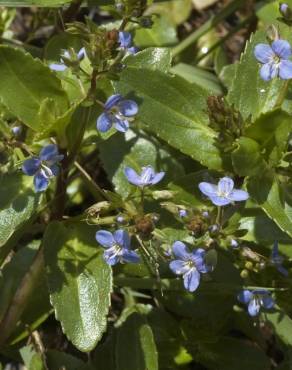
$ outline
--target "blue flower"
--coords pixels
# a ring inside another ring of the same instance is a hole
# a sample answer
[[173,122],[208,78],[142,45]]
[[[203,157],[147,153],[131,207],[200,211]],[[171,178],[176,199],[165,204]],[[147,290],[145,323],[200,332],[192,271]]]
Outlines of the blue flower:
[[129,117],[134,117],[138,112],[138,106],[136,102],[132,100],[127,100],[123,98],[120,94],[115,94],[108,98],[104,106],[104,112],[98,117],[97,122],[97,129],[101,132],[107,132],[114,125],[116,129],[121,132],[126,132],[129,127]]
[[132,36],[129,32],[121,31],[119,33],[119,39],[120,49],[121,49],[131,54],[135,54],[138,50],[136,47],[132,46]]
[[231,239],[230,243],[231,247],[235,249],[239,247],[239,243],[234,239]]
[[178,213],[179,215],[179,217],[183,218],[187,217],[188,213],[187,210],[183,209],[180,209]]
[[198,288],[200,281],[200,273],[207,273],[209,270],[204,261],[205,257],[205,250],[200,248],[190,253],[185,244],[179,241],[177,241],[173,244],[172,249],[173,253],[177,259],[170,262],[169,267],[175,274],[183,276],[184,286],[188,291],[193,292]]
[[290,274],[289,273],[287,269],[282,266],[284,259],[279,253],[278,241],[275,241],[273,247],[271,257],[271,263],[275,266],[278,271],[286,277]]
[[50,179],[57,175],[59,169],[57,163],[63,159],[63,155],[59,154],[57,146],[53,144],[49,144],[41,149],[40,153],[38,157],[33,157],[25,160],[22,166],[22,170],[26,175],[30,176],[34,176],[34,186],[36,192],[41,192],[47,189]]
[[20,135],[22,131],[22,127],[20,126],[15,126],[11,128],[12,133],[16,136]]
[[140,262],[140,258],[136,252],[130,249],[130,235],[124,230],[120,229],[112,233],[105,230],[101,230],[96,233],[96,240],[102,247],[106,249],[103,255],[104,259],[108,265],[114,265],[120,262],[122,263],[126,262],[131,263],[136,263]]
[[273,299],[270,294],[270,292],[264,289],[257,289],[252,291],[248,290],[245,290],[241,291],[238,295],[238,300],[242,303],[247,305],[248,307],[248,311],[249,315],[253,317],[257,315],[258,315],[259,312],[261,307],[265,308],[266,309],[271,309],[273,308],[275,303]]
[[[65,62],[67,60],[71,61],[72,55],[66,50],[64,50],[62,54],[60,59],[60,63],[51,63],[49,66],[50,69],[56,71],[63,71],[67,69],[68,67]],[[81,61],[85,56],[86,54],[84,46],[83,48],[81,48],[77,54],[77,61]]]
[[126,167],[124,171],[125,175],[130,183],[132,184],[143,188],[143,187],[151,185],[154,185],[161,181],[165,174],[165,172],[163,172],[155,173],[152,167],[150,166],[145,166],[147,167],[142,167],[142,171],[140,175],[137,174],[135,170],[130,167]]
[[292,61],[288,60],[292,53],[291,47],[288,41],[278,39],[280,40],[273,41],[271,45],[261,43],[261,44],[256,45],[254,52],[256,59],[263,65],[260,71],[260,75],[263,80],[268,81],[274,78],[279,76],[282,80],[292,79]]
[[280,11],[284,16],[285,14],[289,8],[288,4],[284,3],[281,3],[280,6]]
[[199,187],[200,191],[204,194],[211,200],[214,205],[219,206],[224,206],[236,201],[244,201],[248,199],[250,195],[246,191],[234,189],[234,183],[232,179],[228,177],[223,177],[225,178],[220,179],[217,185],[205,182],[200,182]]

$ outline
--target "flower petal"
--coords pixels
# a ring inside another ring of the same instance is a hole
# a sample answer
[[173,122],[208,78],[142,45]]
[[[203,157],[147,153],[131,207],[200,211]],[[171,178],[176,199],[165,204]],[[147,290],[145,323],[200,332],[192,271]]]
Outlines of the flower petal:
[[243,190],[239,190],[235,189],[228,195],[228,199],[230,199],[232,201],[244,201],[248,199],[249,198],[249,194],[245,191]]
[[107,132],[112,126],[114,120],[114,116],[110,113],[103,113],[98,117],[97,122],[97,130],[101,132]]
[[169,263],[170,270],[171,269],[175,275],[181,275],[187,273],[189,270],[190,269],[189,266],[187,266],[185,262],[181,260],[174,260]]
[[288,41],[284,40],[277,40],[273,42],[271,46],[275,54],[281,58],[282,59],[288,59],[292,54],[291,47]]
[[44,171],[40,170],[39,173],[38,171],[34,177],[34,183],[35,191],[37,192],[41,192],[46,190],[49,184],[49,178],[45,175]]
[[265,294],[262,298],[262,304],[265,309],[272,309],[274,307],[275,303],[273,299],[270,294]]
[[279,67],[279,77],[284,80],[291,79],[292,77],[292,62],[288,60],[282,60]]
[[120,47],[125,48],[127,48],[131,46],[132,41],[132,37],[131,33],[123,31],[120,31],[119,34],[119,39]]
[[218,191],[218,189],[217,185],[212,184],[207,182],[200,182],[198,186],[201,192],[205,195],[209,197],[212,196],[216,196]]
[[95,237],[98,243],[102,246],[106,248],[110,248],[111,247],[115,244],[115,240],[112,233],[108,231],[104,230],[97,231]]
[[78,51],[77,56],[77,58],[80,60],[84,58],[86,55],[86,51],[84,47],[83,47]]
[[232,179],[228,177],[224,177],[220,179],[218,183],[218,191],[219,193],[228,194],[232,191],[234,187],[234,183]]
[[139,175],[137,174],[135,170],[130,167],[125,167],[124,171],[125,175],[126,176],[128,181],[133,184],[139,186],[141,186],[141,179]]
[[110,110],[110,109],[118,104],[118,102],[122,100],[124,98],[119,94],[115,94],[111,96],[107,99],[107,100],[104,106],[106,110]]
[[30,158],[24,161],[22,165],[22,169],[23,173],[29,176],[32,176],[36,174],[36,173],[39,169],[41,164],[41,160],[37,157],[32,157],[34,158]]
[[51,63],[50,65],[49,63],[49,68],[54,71],[63,71],[67,69],[67,66],[65,64],[57,63]]
[[237,297],[240,302],[246,304],[248,304],[251,300],[253,297],[253,293],[251,291],[247,290],[242,290],[238,295]]
[[196,269],[192,269],[183,276],[184,282],[184,286],[188,291],[193,292],[198,288],[200,281],[200,274]]
[[57,145],[53,144],[49,144],[42,148],[39,155],[41,160],[44,161],[49,161],[56,157],[59,153],[58,154],[58,149]]
[[283,276],[287,277],[289,276],[289,272],[286,268],[279,264],[277,265],[276,266],[276,267],[279,273],[280,272]]
[[141,181],[142,184],[147,185],[151,184],[151,182],[155,175],[155,173],[152,167],[150,166],[145,166],[147,167],[143,167],[142,170],[140,177]]
[[275,55],[274,51],[273,50],[270,45],[261,43],[257,45],[256,46],[254,50],[254,54],[256,58],[260,63],[265,64],[270,62]]
[[130,117],[136,115],[138,112],[138,106],[136,102],[132,100],[123,100],[118,103],[118,107],[120,112],[123,116]]
[[129,48],[128,47],[127,52],[130,54],[135,54],[140,50],[136,47],[134,46]]
[[278,72],[278,68],[272,63],[267,63],[262,66],[260,70],[260,75],[262,79],[266,81],[270,81],[272,78],[276,77]]
[[138,263],[140,262],[140,258],[138,254],[134,251],[126,249],[124,249],[123,252],[123,261],[129,263]]
[[213,204],[217,206],[223,206],[227,205],[231,203],[231,200],[228,199],[224,197],[216,196],[211,196],[209,197]]
[[172,250],[174,255],[178,258],[184,261],[186,261],[190,259],[191,254],[188,249],[186,245],[183,243],[179,241],[176,241],[172,246]]
[[124,248],[130,249],[130,237],[127,231],[120,229],[116,231],[113,234],[114,239],[118,245]]
[[253,298],[254,299],[251,299],[248,305],[248,309],[249,315],[253,317],[258,315],[258,314],[260,310],[260,304],[258,300]]
[[105,251],[104,252],[103,257],[105,261],[108,265],[112,266],[120,262],[121,258],[121,256],[117,254],[112,251],[107,250]]
[[164,176],[165,176],[165,172],[160,172],[155,174],[153,179],[151,180],[151,184],[154,185],[161,181]]
[[116,119],[115,123],[115,127],[117,131],[125,133],[123,132],[126,132],[129,128],[129,122],[126,120]]

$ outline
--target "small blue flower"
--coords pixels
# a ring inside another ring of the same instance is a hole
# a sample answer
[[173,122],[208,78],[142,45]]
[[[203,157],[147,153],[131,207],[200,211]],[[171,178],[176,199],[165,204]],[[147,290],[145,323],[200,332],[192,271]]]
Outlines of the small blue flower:
[[239,247],[239,243],[234,239],[231,239],[230,243],[231,247],[235,249]]
[[273,308],[275,303],[273,299],[270,294],[270,292],[264,289],[259,289],[251,291],[249,290],[245,290],[241,291],[238,295],[238,300],[242,303],[248,306],[248,311],[249,315],[253,317],[258,315],[259,312],[261,307],[262,307],[266,309],[271,309]]
[[271,262],[276,268],[280,273],[286,277],[288,277],[289,273],[287,269],[282,266],[284,259],[279,253],[278,241],[275,241],[273,247],[271,257]]
[[179,213],[179,217],[183,218],[187,217],[188,213],[185,209],[180,209],[178,213]]
[[289,8],[288,4],[284,3],[281,3],[280,6],[280,11],[284,16],[285,14]]
[[117,215],[116,221],[119,223],[124,223],[125,222],[125,218],[123,216],[119,215],[118,217]]
[[20,126],[15,126],[11,128],[12,133],[16,136],[20,135],[22,131],[22,127]]
[[112,233],[105,230],[101,230],[96,233],[96,240],[102,247],[106,249],[103,255],[104,259],[108,265],[114,265],[120,262],[123,263],[136,263],[140,262],[140,258],[138,254],[134,251],[130,249],[130,235],[124,230],[120,229]]
[[184,286],[188,291],[193,292],[198,288],[200,281],[200,274],[207,273],[210,269],[206,265],[204,260],[205,258],[205,250],[200,248],[191,252],[190,253],[185,244],[179,241],[177,241],[173,244],[172,249],[173,253],[177,259],[170,262],[169,267],[175,274],[183,276]]
[[136,47],[132,46],[132,37],[131,33],[123,31],[120,31],[119,34],[119,39],[120,49],[124,50],[129,53],[131,54],[135,54],[138,50]]
[[150,166],[145,166],[147,167],[142,167],[142,171],[140,175],[138,175],[136,171],[130,167],[126,167],[124,171],[125,175],[130,183],[132,184],[143,188],[143,187],[151,185],[154,185],[161,181],[165,174],[165,172],[163,172],[155,173],[152,167]]
[[[68,68],[65,62],[66,59],[69,60],[71,59],[71,55],[68,50],[64,50],[62,54],[60,59],[60,63],[51,63],[49,66],[50,69],[56,71],[63,71],[67,69]],[[77,60],[80,61],[85,57],[86,53],[84,46],[83,48],[81,48],[77,54]]]
[[256,45],[254,52],[256,59],[263,65],[260,71],[260,75],[263,80],[268,81],[274,78],[279,76],[282,80],[292,79],[292,61],[288,60],[292,53],[291,47],[288,41],[278,39],[280,40],[273,41],[271,45],[261,43],[261,44]]
[[63,155],[59,154],[57,146],[53,144],[49,144],[41,149],[39,157],[33,157],[25,160],[22,166],[22,170],[26,175],[30,176],[34,176],[34,186],[36,192],[41,192],[47,189],[50,179],[57,175],[59,169],[57,163],[63,159]]
[[199,187],[200,191],[204,194],[211,200],[214,205],[219,206],[224,206],[236,201],[244,201],[248,199],[250,195],[246,191],[234,189],[234,183],[232,179],[228,177],[223,177],[225,178],[220,179],[217,185],[205,182],[200,182]]
[[120,94],[115,94],[108,98],[104,106],[104,112],[98,117],[97,122],[97,129],[101,132],[107,132],[114,125],[116,129],[121,132],[126,132],[129,127],[129,117],[134,117],[138,112],[138,106],[136,102],[132,100],[127,100],[123,98]]

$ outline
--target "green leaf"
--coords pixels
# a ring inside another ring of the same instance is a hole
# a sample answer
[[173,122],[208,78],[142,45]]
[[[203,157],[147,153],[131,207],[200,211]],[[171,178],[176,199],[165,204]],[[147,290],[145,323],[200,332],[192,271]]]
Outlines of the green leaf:
[[225,337],[221,336],[217,342],[213,343],[206,343],[200,344],[199,348],[190,346],[189,349],[196,361],[211,369],[238,370],[244,370],[249,369],[258,370],[269,369],[270,365],[270,362],[264,351],[257,347],[253,344],[243,340],[230,337]]
[[267,319],[272,326],[276,334],[283,342],[289,346],[291,346],[292,344],[292,338],[291,334],[292,330],[292,320],[286,313],[282,312],[275,312],[271,313],[266,313],[266,315]]
[[240,137],[236,142],[237,147],[232,153],[232,162],[235,172],[240,176],[252,176],[257,175],[261,173],[267,169],[267,165],[262,156],[260,149],[260,145],[255,141],[249,138],[245,137]]
[[164,72],[168,71],[171,66],[171,54],[169,48],[147,48],[135,54],[131,54],[124,59],[125,63],[128,67],[140,69],[141,67],[154,70],[160,70]]
[[[10,261],[6,263],[2,271],[0,282],[0,321],[2,320],[4,315],[9,307],[20,284],[23,278],[28,271],[35,257],[41,241],[35,241],[21,248],[13,257]],[[28,324],[31,330],[35,327],[34,323],[40,324],[48,315],[50,308],[45,278],[44,274],[43,274],[36,287],[38,294],[33,295],[27,303],[27,306],[22,314],[20,323],[10,339],[10,342],[15,342],[16,338],[19,340],[19,334],[22,338],[29,334],[27,327]]]
[[0,71],[2,77],[0,83],[0,93],[2,101],[11,112],[28,126],[34,130],[38,131],[42,124],[39,114],[43,105],[50,103],[52,115],[56,118],[64,113],[68,108],[68,97],[62,89],[60,81],[50,69],[42,64],[39,60],[33,59],[31,55],[25,53],[19,49],[15,49],[5,46],[0,46]]
[[89,369],[84,362],[77,358],[67,353],[54,350],[50,350],[46,352],[46,361],[49,369],[52,370],[68,369],[69,370],[82,370]]
[[0,258],[3,258],[6,254],[6,246],[4,246],[7,241],[24,226],[29,223],[37,211],[40,199],[40,194],[33,191],[32,178],[18,173],[6,174],[0,177]]
[[[117,335],[115,352],[117,361],[116,366],[117,370],[144,370],[148,369],[154,370],[158,370],[158,356],[153,334],[151,328],[147,322],[147,319],[142,315],[138,313],[133,313],[119,329]],[[129,356],[129,347],[131,350],[131,356]]]
[[242,56],[240,62],[237,66],[234,78],[227,97],[229,103],[234,105],[246,120],[250,115],[253,120],[260,116],[262,114],[273,110],[283,87],[285,82],[276,78],[268,82],[262,80],[259,73],[260,66],[254,56],[254,49],[257,44],[262,42],[266,44],[266,33],[262,31],[258,31],[251,38],[246,47],[245,51]]
[[65,4],[70,3],[71,0],[7,0],[0,0],[0,6],[15,7],[26,7],[37,6],[42,7],[47,6],[52,7],[57,6],[61,6]]
[[289,134],[291,130],[292,124],[291,116],[287,113],[281,110],[282,109],[278,109],[271,112],[262,115],[253,123],[245,130],[245,135],[257,141],[260,145],[260,149],[264,154],[264,156],[268,162],[269,161],[271,165],[276,166],[282,157],[287,148],[288,142]]
[[284,197],[283,190],[276,176],[271,172],[267,172],[261,176],[253,177],[249,178],[247,184],[247,188],[250,195],[252,199],[258,203],[258,204],[271,219],[278,225],[280,229],[287,233],[292,238],[292,224],[291,219],[289,216],[289,212],[285,210],[285,201]]
[[106,318],[110,304],[110,295],[112,288],[112,274],[111,269],[104,261],[101,252],[97,247],[92,228],[83,224],[77,224],[68,227],[59,222],[53,222],[48,227],[44,237],[45,258],[48,282],[52,306],[54,306],[56,317],[61,323],[64,332],[74,345],[81,351],[87,352],[93,349],[101,337],[106,328]]
[[139,47],[160,46],[167,46],[175,44],[178,41],[176,33],[176,27],[164,16],[157,16],[153,18],[154,22],[151,28],[140,28],[136,31],[134,40],[134,44]]
[[159,137],[166,141],[172,146],[212,169],[222,169],[222,161],[219,150],[216,146],[216,139],[217,135],[208,125],[208,117],[206,113],[206,100],[208,95],[206,91],[199,87],[189,83],[183,79],[177,76],[173,77],[167,75],[159,71],[154,71],[141,68],[139,70],[129,67],[122,72],[120,81],[116,83],[116,90],[124,95],[129,95],[139,103],[139,118],[145,125],[146,129],[153,132]]
[[223,94],[222,87],[218,78],[212,73],[201,68],[193,66],[183,63],[179,63],[171,68],[171,72],[175,74],[180,76],[189,82],[193,83],[205,89],[211,94],[215,95],[219,95]]

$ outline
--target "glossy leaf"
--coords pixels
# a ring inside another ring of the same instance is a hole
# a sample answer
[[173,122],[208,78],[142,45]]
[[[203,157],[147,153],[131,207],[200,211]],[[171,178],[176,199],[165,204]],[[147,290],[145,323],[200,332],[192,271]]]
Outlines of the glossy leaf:
[[[119,330],[117,334],[116,346],[117,370],[146,370],[144,369],[158,370],[158,355],[151,328],[144,317],[138,313],[134,313],[128,317],[128,318]],[[128,348],[131,348],[131,356],[129,356]]]
[[[117,91],[125,95],[130,95],[136,100],[139,105],[139,119],[145,124],[145,128],[167,142],[172,146],[212,169],[221,169],[222,163],[219,150],[216,146],[216,134],[208,125],[208,118],[206,114],[206,99],[208,95],[206,91],[199,87],[189,83],[177,76],[171,77],[158,71],[153,71],[145,69],[136,70],[130,67],[123,71],[120,81],[116,85]],[[135,93],[133,97],[133,90]]]
[[247,184],[247,188],[250,195],[252,199],[258,203],[259,205],[272,220],[278,225],[280,229],[287,233],[292,238],[292,226],[291,219],[289,215],[290,213],[285,210],[285,201],[282,187],[281,186],[277,177],[270,172],[267,172],[261,176],[255,177],[250,178]]
[[8,240],[32,219],[34,215],[36,215],[40,200],[40,193],[36,193],[33,191],[32,178],[18,173],[2,175],[0,179],[0,256],[4,257],[7,251],[5,244]]
[[52,71],[38,60],[34,59],[28,54],[23,52],[19,49],[15,49],[5,46],[0,46],[0,70],[2,77],[0,83],[0,92],[2,101],[11,112],[28,126],[36,131],[41,127],[42,123],[39,114],[43,104],[50,104],[51,114],[56,118],[64,113],[68,108],[68,99],[61,87],[61,83]]
[[85,352],[92,350],[100,339],[106,328],[106,318],[110,304],[110,296],[112,285],[111,269],[104,261],[94,237],[94,230],[84,224],[65,227],[62,223],[54,222],[49,225],[44,238],[45,258],[51,302],[55,310],[56,317],[61,323],[64,332],[67,336],[78,349]]

